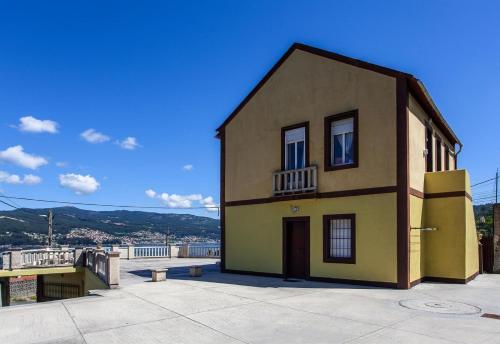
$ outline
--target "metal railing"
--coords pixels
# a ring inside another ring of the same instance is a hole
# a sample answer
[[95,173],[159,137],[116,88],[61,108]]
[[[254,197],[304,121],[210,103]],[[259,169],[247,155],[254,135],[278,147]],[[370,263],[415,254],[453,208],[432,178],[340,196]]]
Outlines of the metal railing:
[[169,257],[169,247],[167,246],[148,246],[144,247],[134,247],[134,256],[137,258],[154,258]]
[[21,251],[21,267],[40,267],[63,266],[73,266],[75,262],[75,249],[40,249],[38,250],[25,250]]
[[293,170],[280,171],[273,173],[273,194],[274,196],[298,193],[313,192],[317,190],[317,166],[311,166],[305,168]]
[[178,257],[182,258],[220,258],[221,253],[220,246],[216,244],[202,245],[191,245],[187,244],[179,247]]

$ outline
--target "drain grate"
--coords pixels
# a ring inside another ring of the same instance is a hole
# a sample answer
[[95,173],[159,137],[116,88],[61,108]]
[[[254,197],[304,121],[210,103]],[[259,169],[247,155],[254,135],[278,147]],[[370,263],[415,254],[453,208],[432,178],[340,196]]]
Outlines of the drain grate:
[[436,313],[445,314],[466,315],[477,314],[481,312],[480,308],[475,306],[463,303],[450,301],[436,300],[419,300],[412,299],[408,300],[403,300],[399,302],[400,306],[410,309],[415,310],[431,312]]

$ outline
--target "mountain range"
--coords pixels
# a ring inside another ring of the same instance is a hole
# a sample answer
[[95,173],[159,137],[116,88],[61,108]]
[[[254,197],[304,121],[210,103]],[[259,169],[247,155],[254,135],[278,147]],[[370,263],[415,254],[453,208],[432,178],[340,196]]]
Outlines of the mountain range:
[[[74,207],[58,207],[52,209],[54,215],[53,220],[53,232],[58,239],[58,243],[94,243],[96,237],[108,238],[108,242],[120,242],[124,238],[135,237],[139,239],[149,237],[163,238],[168,231],[172,240],[181,240],[186,237],[196,241],[211,240],[209,241],[220,240],[220,227],[219,220],[208,217],[199,216],[188,214],[171,214],[137,211],[120,210],[108,211],[96,211],[86,210]],[[6,211],[0,211],[0,245],[15,245],[38,244],[45,240],[48,229],[47,216],[49,209],[31,209],[24,208]],[[76,232],[81,233],[89,233],[87,237],[80,235],[71,235]]]

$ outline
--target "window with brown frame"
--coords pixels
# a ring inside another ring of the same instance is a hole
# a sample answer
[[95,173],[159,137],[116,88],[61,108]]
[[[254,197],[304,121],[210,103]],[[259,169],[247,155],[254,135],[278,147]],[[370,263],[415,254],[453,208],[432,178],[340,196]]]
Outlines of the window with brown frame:
[[281,129],[281,165],[282,170],[293,170],[303,168],[309,166],[309,121],[297,124],[288,126]]
[[335,215],[323,215],[323,262],[338,263],[355,264],[355,235],[356,229],[355,214],[339,214]]
[[324,142],[325,152],[324,157],[325,171],[330,171],[358,167],[358,152],[359,148],[358,141],[358,110],[355,110],[325,117],[324,124]]

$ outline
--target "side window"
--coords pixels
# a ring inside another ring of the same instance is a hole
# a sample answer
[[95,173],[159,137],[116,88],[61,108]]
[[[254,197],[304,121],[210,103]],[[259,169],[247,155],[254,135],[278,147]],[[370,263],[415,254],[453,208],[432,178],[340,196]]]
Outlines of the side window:
[[329,116],[325,118],[325,171],[332,170],[356,167],[358,166],[358,121],[357,110],[345,113]]
[[426,171],[429,172],[433,172],[433,142],[432,137],[433,139],[432,131],[429,127],[426,130],[426,148],[427,152],[426,159]]
[[324,215],[323,218],[323,251],[324,262],[355,264],[355,235],[356,229],[355,214],[343,214],[341,215]]

